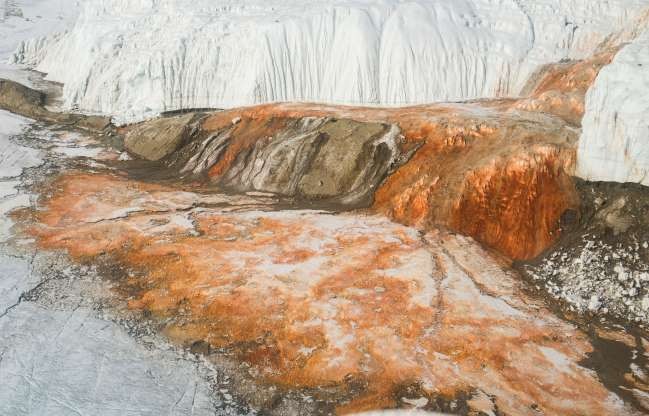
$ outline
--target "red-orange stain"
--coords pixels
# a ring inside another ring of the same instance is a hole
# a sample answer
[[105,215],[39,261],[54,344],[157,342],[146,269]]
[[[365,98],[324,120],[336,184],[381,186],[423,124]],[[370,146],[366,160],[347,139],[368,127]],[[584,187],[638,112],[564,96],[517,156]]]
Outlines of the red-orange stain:
[[[355,399],[337,409],[340,413],[396,406],[394,392],[404,384],[420,384],[426,394],[450,396],[478,388],[496,396],[497,407],[508,414],[533,414],[529,406],[536,403],[545,414],[613,414],[622,408],[608,399],[609,394],[593,373],[576,364],[592,349],[584,335],[558,319],[516,288],[516,283],[478,246],[461,238],[439,233],[428,234],[425,243],[415,232],[382,219],[341,217],[350,224],[332,229],[327,216],[286,212],[278,215],[260,213],[230,214],[212,210],[195,212],[193,230],[173,223],[174,212],[137,212],[123,218],[113,218],[115,210],[146,205],[160,211],[169,200],[188,198],[174,189],[127,180],[114,175],[70,174],[56,179],[28,228],[43,248],[68,250],[74,260],[90,262],[101,253],[135,275],[116,280],[118,293],[129,297],[129,308],[146,311],[164,323],[164,333],[183,345],[203,340],[215,347],[227,348],[258,371],[258,381],[291,387],[346,386],[349,380],[360,380],[365,387]],[[97,220],[97,212],[104,213],[111,220]],[[298,268],[316,259],[320,262],[303,269]],[[565,361],[556,364],[553,353]]]

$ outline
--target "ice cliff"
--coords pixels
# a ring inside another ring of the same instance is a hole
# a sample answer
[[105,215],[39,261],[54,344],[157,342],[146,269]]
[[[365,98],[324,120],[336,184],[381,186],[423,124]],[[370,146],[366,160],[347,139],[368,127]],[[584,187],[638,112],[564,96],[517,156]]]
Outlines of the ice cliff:
[[17,44],[37,46],[44,41],[53,34],[63,32],[75,21],[79,13],[79,0],[2,0],[0,4],[0,62],[0,67],[13,54]]
[[586,98],[586,112],[583,122],[583,130],[578,152],[577,174],[585,179],[595,181],[634,182],[649,186],[649,31],[646,31],[620,51],[611,64],[602,70]]
[[540,64],[588,56],[606,36],[628,24],[649,2],[645,0],[457,0],[330,0],[324,1],[236,0],[86,0],[74,28],[65,34],[23,42],[14,55],[14,61],[30,64],[54,81],[63,82],[66,107],[116,115],[118,120],[130,121],[171,109],[213,107],[219,108],[278,101],[306,101],[392,105],[516,95]]

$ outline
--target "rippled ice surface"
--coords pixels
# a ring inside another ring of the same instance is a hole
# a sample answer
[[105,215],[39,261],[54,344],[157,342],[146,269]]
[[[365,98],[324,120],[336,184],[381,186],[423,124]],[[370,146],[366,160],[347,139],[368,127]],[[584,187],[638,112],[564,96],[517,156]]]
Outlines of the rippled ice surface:
[[92,312],[86,309],[67,311],[52,311],[33,303],[22,303],[0,319],[0,332],[4,335],[0,339],[0,377],[3,381],[0,387],[0,414],[13,415],[79,415],[90,414],[113,415],[203,415],[216,413],[209,398],[209,384],[197,376],[196,365],[181,358],[172,351],[149,350],[138,344],[121,328],[115,324],[92,317]]

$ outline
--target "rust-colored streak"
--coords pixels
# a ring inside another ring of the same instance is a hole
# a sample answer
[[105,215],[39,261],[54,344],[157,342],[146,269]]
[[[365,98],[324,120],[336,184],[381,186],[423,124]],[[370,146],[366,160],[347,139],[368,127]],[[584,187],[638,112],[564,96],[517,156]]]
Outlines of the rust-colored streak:
[[194,199],[186,192],[127,180],[114,175],[70,174],[55,180],[28,229],[43,248],[67,250],[77,261],[91,261],[102,253],[131,274],[116,281],[118,292],[128,296],[131,309],[147,311],[164,325],[164,331],[172,340],[189,345],[199,340],[233,351],[236,357],[257,370],[256,382],[292,387],[347,386],[350,380],[363,381],[353,400],[337,409],[341,413],[395,406],[395,391],[404,384],[418,384],[430,397],[448,396],[479,390],[494,396],[499,410],[508,414],[534,414],[533,403],[545,414],[619,414],[623,409],[591,372],[578,364],[592,348],[583,333],[558,319],[519,290],[511,276],[474,243],[461,237],[431,232],[423,240],[417,231],[376,216],[330,215],[308,211],[226,213],[212,208],[186,212],[183,201]]
[[[576,134],[566,129],[560,120],[548,117],[528,117],[507,111],[514,104],[505,100],[498,105],[486,106],[481,103],[457,105],[432,105],[392,109],[322,106],[306,104],[275,104],[233,110],[215,115],[206,120],[204,130],[218,130],[234,118],[241,117],[241,136],[232,134],[235,145],[225,158],[211,170],[211,176],[222,173],[242,149],[249,148],[256,140],[269,136],[265,125],[272,124],[274,134],[289,120],[308,116],[351,118],[361,121],[377,121],[397,123],[402,130],[405,139],[402,145],[404,151],[417,150],[409,161],[386,179],[376,192],[373,209],[401,223],[427,229],[432,226],[443,226],[466,233],[512,258],[525,259],[535,256],[554,242],[559,235],[558,221],[565,210],[578,208],[576,195],[570,176],[574,168]],[[530,170],[523,175],[513,166],[521,166]],[[470,213],[479,214],[476,218],[463,218]],[[487,188],[475,181],[492,183]],[[473,191],[481,191],[479,195],[469,195]],[[526,198],[520,196],[529,191],[530,195]],[[497,179],[496,172],[505,176]],[[506,104],[508,109],[497,108]]]
[[427,140],[411,160],[386,180],[375,196],[374,208],[402,223],[419,227],[444,226],[471,236],[489,246],[515,259],[533,258],[552,244],[559,235],[559,220],[567,209],[578,210],[578,199],[571,177],[575,160],[574,139],[557,129],[547,129],[537,124],[525,123],[525,132],[514,122],[504,118],[496,124],[473,124],[471,120],[458,121],[463,130],[447,125],[431,129]]
[[281,130],[286,127],[288,119],[284,117],[262,117],[258,114],[250,113],[238,115],[234,115],[229,112],[217,113],[209,118],[203,123],[202,128],[206,131],[215,131],[224,129],[232,126],[233,121],[237,116],[241,119],[233,126],[231,136],[236,138],[226,150],[222,158],[209,170],[209,177],[218,177],[228,170],[240,152],[248,149],[252,146],[259,140],[271,137]]
[[559,235],[558,222],[563,213],[578,206],[578,200],[571,180],[565,170],[566,159],[555,149],[547,149],[547,153],[540,150],[527,155],[522,155],[518,160],[497,161],[492,165],[472,172],[467,175],[459,200],[455,202],[451,215],[451,227],[473,237],[487,245],[518,259],[535,257],[552,244]]
[[601,69],[613,59],[619,48],[610,48],[588,59],[548,65],[532,77],[525,89],[526,98],[483,101],[461,104],[437,104],[395,108],[376,108],[289,103],[264,105],[231,110],[210,116],[204,121],[203,130],[213,131],[225,128],[236,118],[242,119],[232,134],[233,142],[222,159],[209,171],[212,177],[221,175],[229,168],[239,153],[255,143],[282,130],[289,121],[305,117],[324,117],[347,118],[360,121],[396,123],[404,134],[403,151],[418,150],[408,163],[392,174],[376,192],[373,209],[405,224],[427,229],[432,226],[444,226],[467,234],[512,258],[528,259],[537,255],[552,244],[560,235],[559,220],[566,210],[579,208],[571,177],[574,169],[576,134],[565,128],[566,124],[579,125],[583,115],[585,94]]
[[574,125],[580,125],[585,111],[585,97],[586,93],[595,80],[601,69],[610,63],[620,48],[614,47],[583,60],[547,65],[534,77],[528,82],[527,91],[530,97],[521,99],[514,104],[513,108],[529,111],[553,114]]

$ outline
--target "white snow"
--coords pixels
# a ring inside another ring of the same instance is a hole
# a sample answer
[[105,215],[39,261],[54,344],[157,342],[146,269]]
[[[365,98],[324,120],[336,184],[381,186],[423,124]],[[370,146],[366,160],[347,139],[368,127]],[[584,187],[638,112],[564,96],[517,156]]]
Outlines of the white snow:
[[649,106],[649,31],[645,31],[642,35],[621,50],[610,65],[602,70],[586,98],[586,112],[583,122],[583,131],[578,150],[578,158],[577,175],[585,179],[595,181],[634,182],[649,186]]
[[55,152],[66,156],[71,158],[80,157],[93,158],[97,158],[101,154],[104,149],[99,147],[88,147],[80,146],[82,147],[62,146],[58,146],[53,149],[54,153]]
[[29,260],[5,254],[3,249],[0,253],[0,314],[4,313],[10,307],[17,302],[23,292],[27,291],[30,287],[34,287],[39,281],[39,277],[30,274],[30,264]]
[[17,189],[20,183],[14,179],[22,174],[23,169],[38,166],[43,163],[41,152],[35,149],[18,145],[11,138],[20,133],[28,124],[31,120],[0,110],[0,243],[9,237],[9,231],[13,224],[12,220],[8,217],[8,213],[15,208],[30,205],[30,195],[21,192]]
[[50,35],[63,32],[78,16],[79,8],[79,0],[5,0],[0,3],[0,60],[6,60],[14,53],[15,49],[21,42],[31,39],[43,38]]
[[648,0],[463,0],[459,1],[437,0],[302,0],[87,0],[75,27],[65,35],[23,43],[14,58],[49,74],[48,79],[64,83],[65,107],[116,115],[118,121],[131,121],[173,109],[199,107],[228,107],[278,101],[312,101],[333,103],[398,105],[518,94],[531,73],[541,64],[589,55],[607,35],[623,28],[649,4]]
[[17,52],[16,48],[23,45],[25,41],[30,40],[29,45],[37,45],[43,43],[48,36],[63,32],[72,25],[79,13],[79,0],[1,0],[0,5],[0,78],[11,79],[32,86],[33,76],[22,70],[22,66],[10,65],[7,61]]
[[40,152],[31,148],[20,146],[11,141],[11,137],[21,132],[31,120],[0,110],[0,180],[19,176],[24,168],[38,166],[42,161],[40,157]]

